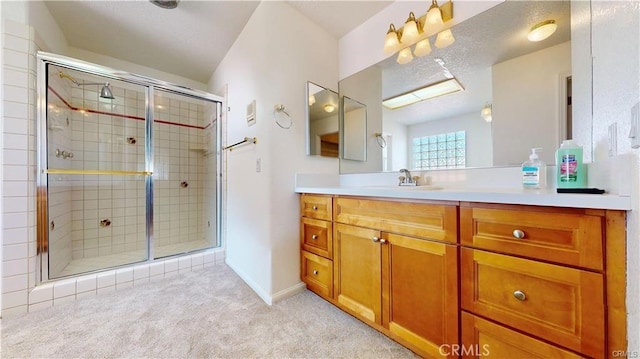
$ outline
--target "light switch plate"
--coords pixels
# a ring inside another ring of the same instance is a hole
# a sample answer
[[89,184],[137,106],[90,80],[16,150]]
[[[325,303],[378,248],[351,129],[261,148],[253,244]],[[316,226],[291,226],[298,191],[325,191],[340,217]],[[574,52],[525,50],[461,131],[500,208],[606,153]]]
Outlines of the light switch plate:
[[617,155],[617,122],[612,123],[608,128],[608,157],[612,157]]
[[640,148],[640,101],[631,108],[631,120],[629,137],[631,141],[631,147],[635,149],[636,148]]

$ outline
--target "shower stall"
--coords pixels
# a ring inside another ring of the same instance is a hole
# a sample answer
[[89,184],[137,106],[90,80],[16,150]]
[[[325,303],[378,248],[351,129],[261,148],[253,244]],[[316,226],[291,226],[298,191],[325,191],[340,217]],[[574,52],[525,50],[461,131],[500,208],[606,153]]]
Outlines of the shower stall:
[[37,245],[40,281],[44,281],[197,251],[220,246],[219,116],[221,108],[221,98],[207,93],[53,54],[38,53],[37,219],[38,227]]

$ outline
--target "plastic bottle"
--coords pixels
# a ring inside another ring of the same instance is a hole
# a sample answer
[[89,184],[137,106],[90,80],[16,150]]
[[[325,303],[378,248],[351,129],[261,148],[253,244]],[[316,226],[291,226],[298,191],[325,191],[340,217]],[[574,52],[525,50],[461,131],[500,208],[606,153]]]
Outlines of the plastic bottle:
[[522,171],[523,189],[540,189],[546,187],[546,164],[540,160],[537,151],[541,151],[541,148],[532,148],[530,156],[528,161],[525,161],[522,165]]
[[583,160],[583,148],[577,144],[572,140],[564,140],[560,146],[556,153],[557,177],[557,188],[587,188],[587,174],[584,169]]

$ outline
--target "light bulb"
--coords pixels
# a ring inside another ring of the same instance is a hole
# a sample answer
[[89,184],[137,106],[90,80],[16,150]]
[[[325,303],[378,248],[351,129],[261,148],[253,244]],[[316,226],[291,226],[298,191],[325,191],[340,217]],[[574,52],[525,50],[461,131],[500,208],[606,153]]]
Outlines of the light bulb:
[[428,38],[426,38],[416,43],[414,51],[414,55],[418,57],[420,57],[428,55],[432,50]]
[[419,35],[418,25],[417,21],[413,12],[410,12],[409,16],[403,27],[402,32],[401,43],[406,44],[404,45],[409,45],[413,43],[418,39]]
[[397,62],[402,65],[410,62],[413,60],[413,56],[409,47],[403,49],[398,53]]
[[311,105],[315,104],[316,100],[314,95],[310,95],[308,100],[309,106],[313,106]]
[[399,50],[400,46],[400,41],[396,30],[394,25],[391,23],[389,29],[385,37],[384,47],[383,50],[386,55],[390,55],[394,53]]
[[438,34],[434,43],[435,46],[439,48],[444,48],[454,43],[455,39],[450,29],[448,29],[438,33]]
[[326,112],[329,113],[333,112],[335,110],[335,106],[332,104],[325,104],[324,107],[323,107]]
[[432,4],[427,12],[424,27],[425,33],[428,29],[437,31],[444,25],[442,16],[442,12],[437,4],[436,0],[432,0]]

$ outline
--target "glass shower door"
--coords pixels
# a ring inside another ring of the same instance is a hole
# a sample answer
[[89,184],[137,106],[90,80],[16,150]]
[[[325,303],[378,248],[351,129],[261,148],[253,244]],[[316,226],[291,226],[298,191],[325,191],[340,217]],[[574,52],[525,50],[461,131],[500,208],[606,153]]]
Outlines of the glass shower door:
[[146,184],[148,175],[145,162],[145,145],[147,141],[145,127],[146,107],[144,86],[113,80],[56,65],[47,64],[46,157],[46,183],[48,192],[46,218],[48,240],[41,243],[41,250],[48,251],[48,275],[50,279],[114,267],[147,260],[149,255],[146,228]]
[[217,140],[216,120],[219,103],[207,100],[155,89],[153,98],[154,108],[153,134],[154,138],[154,187],[153,200],[154,216],[153,257],[159,258],[218,246],[217,225]]

